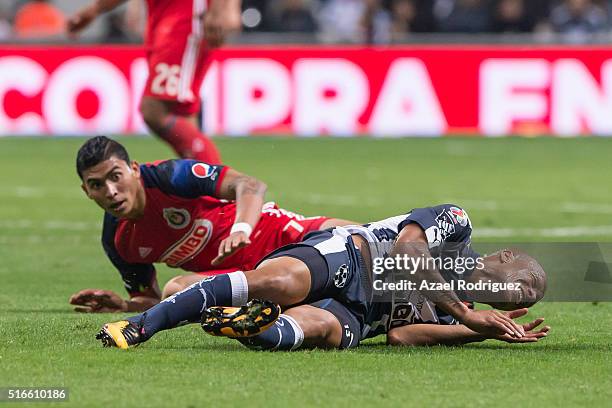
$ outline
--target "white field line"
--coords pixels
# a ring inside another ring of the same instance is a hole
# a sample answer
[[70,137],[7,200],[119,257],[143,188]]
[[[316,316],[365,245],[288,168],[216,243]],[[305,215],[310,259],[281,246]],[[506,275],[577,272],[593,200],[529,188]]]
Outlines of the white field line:
[[77,245],[82,243],[85,241],[99,242],[101,236],[97,235],[92,235],[85,238],[85,239],[81,236],[70,236],[59,239],[55,236],[30,235],[24,236],[18,238],[0,235],[0,245],[25,244],[57,243],[60,243],[64,245]]
[[605,225],[601,226],[581,226],[563,227],[541,228],[475,228],[473,235],[478,238],[516,237],[518,236],[525,237],[556,238],[594,236],[612,236],[612,225]]
[[78,184],[76,182],[74,188],[65,188],[49,187],[49,188],[34,186],[16,186],[7,188],[0,191],[0,197],[8,197],[28,199],[36,198],[63,197],[69,197],[82,196],[85,198]]
[[[522,237],[559,238],[591,236],[612,236],[612,225],[592,226],[582,226],[538,228],[490,228],[486,227],[480,228],[477,227],[474,231],[474,237],[479,238],[499,238]],[[92,222],[49,221],[47,221],[39,224],[29,220],[13,221],[6,221],[0,220],[0,239],[9,237],[4,236],[7,229],[33,229],[50,231],[54,230],[63,231],[100,231],[100,224]]]
[[[359,196],[347,194],[334,194],[304,193],[299,195],[300,199],[306,203],[313,205],[330,205],[348,207],[358,206],[363,207],[379,207],[384,200],[366,196]],[[455,203],[462,206],[467,210],[492,211],[533,211],[533,207],[526,206],[525,203],[490,200],[456,199],[446,199],[436,200],[440,203]],[[596,214],[612,214],[612,205],[608,204],[580,202],[563,202],[554,207],[546,209],[548,212],[563,213]]]
[[315,205],[329,205],[349,207],[359,206],[362,207],[375,207],[380,205],[383,200],[381,199],[376,199],[373,197],[365,195],[361,196],[336,194],[332,195],[313,193],[308,193],[299,195],[300,200],[308,204]]
[[[365,195],[361,196],[346,194],[332,194],[307,193],[298,195],[302,200],[309,204],[315,205],[356,206],[375,207],[380,205],[383,200]],[[0,196],[6,197],[25,198],[23,199],[54,197],[81,197],[82,193],[76,184],[74,188],[48,188],[33,186],[17,186],[0,191]],[[451,200],[442,199],[438,202],[451,202],[462,206],[466,209],[491,211],[506,210],[533,210],[533,208],[524,205],[524,203],[492,200],[479,200],[455,198]],[[546,210],[550,212],[565,213],[583,213],[612,214],[612,204],[581,202],[561,202],[555,207]]]
[[566,202],[561,204],[561,211],[571,213],[587,213],[608,214],[612,214],[612,205],[608,204],[584,203],[570,202]]
[[50,230],[75,231],[84,231],[99,230],[101,227],[100,223],[88,222],[68,221],[50,220],[42,222],[35,222],[31,220],[19,220],[15,221],[11,220],[0,220],[0,231],[7,229],[27,229]]
[[[468,212],[471,210],[496,211],[501,211],[505,210],[512,211],[533,211],[533,207],[528,206],[517,202],[506,202],[490,200],[453,199],[455,200],[441,200],[441,202],[455,203],[464,207]],[[612,214],[612,205],[608,204],[581,202],[562,202],[555,206],[547,208],[547,212],[564,213],[593,214]]]

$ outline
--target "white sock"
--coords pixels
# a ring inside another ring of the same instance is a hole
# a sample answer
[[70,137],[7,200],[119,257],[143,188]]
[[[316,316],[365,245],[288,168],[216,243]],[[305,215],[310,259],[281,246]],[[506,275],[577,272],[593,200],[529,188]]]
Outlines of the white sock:
[[232,297],[232,306],[241,306],[245,305],[248,301],[248,285],[247,280],[245,274],[241,271],[237,271],[228,274],[231,283]]

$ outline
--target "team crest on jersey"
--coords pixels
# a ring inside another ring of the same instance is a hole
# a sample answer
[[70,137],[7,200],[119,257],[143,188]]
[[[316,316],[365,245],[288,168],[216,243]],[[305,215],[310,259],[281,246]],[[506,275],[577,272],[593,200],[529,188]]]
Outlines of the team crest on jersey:
[[467,214],[464,210],[457,207],[450,207],[450,211],[454,218],[460,225],[464,227],[468,225],[469,223],[469,218]]
[[204,219],[195,219],[192,228],[180,239],[160,257],[159,262],[165,263],[171,267],[178,267],[194,258],[203,250],[211,238],[213,227],[211,221]]
[[186,209],[168,208],[163,208],[163,216],[166,221],[171,228],[176,229],[181,229],[187,226],[191,221],[190,217],[190,213]]
[[212,176],[216,173],[215,172],[216,167],[203,163],[197,163],[192,166],[191,170],[194,175],[195,176],[199,178],[207,178]]

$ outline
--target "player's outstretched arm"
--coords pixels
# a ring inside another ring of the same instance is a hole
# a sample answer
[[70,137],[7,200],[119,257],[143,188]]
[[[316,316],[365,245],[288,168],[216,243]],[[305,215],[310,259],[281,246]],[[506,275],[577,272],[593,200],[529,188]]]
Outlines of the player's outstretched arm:
[[252,231],[259,220],[264,202],[264,199],[267,188],[266,184],[256,178],[240,173],[232,169],[228,169],[222,181],[217,198],[235,200],[236,202],[236,217],[230,235],[220,243],[219,247],[218,256],[212,261],[212,265],[220,265],[226,258],[234,253],[239,249],[251,243],[249,238]]
[[[538,330],[534,330],[543,323],[544,319],[539,318],[521,326],[525,332],[524,336],[520,338],[514,337],[507,334],[495,336],[489,336],[478,333],[470,329],[464,325],[452,325],[420,324],[408,325],[392,329],[388,332],[387,339],[389,345],[400,346],[423,346],[444,345],[448,346],[468,344],[474,342],[480,342],[489,339],[494,339],[510,343],[529,343],[536,342],[547,336],[551,327],[545,326]],[[520,309],[520,310],[504,313],[510,318],[515,319],[524,315],[527,313],[527,309]]]
[[113,9],[127,1],[128,0],[95,0],[87,6],[78,11],[77,13],[70,17],[67,23],[67,29],[68,33],[74,35],[84,29],[100,15]]
[[[437,289],[435,290],[420,290],[421,293],[443,310],[474,331],[489,336],[495,336],[505,334],[519,338],[525,334],[523,328],[506,315],[494,310],[475,311],[468,308],[458,297],[454,291]],[[415,270],[412,279],[416,286],[420,288],[423,281],[438,288],[447,283],[435,267],[435,262],[428,261],[431,257],[427,239],[423,230],[419,225],[412,223],[407,225],[400,231],[395,244],[390,253],[389,257],[401,256],[405,255],[413,259],[424,259]]]
[[108,313],[131,312],[140,312],[145,311],[161,301],[161,297],[158,287],[150,288],[143,292],[126,300],[113,291],[101,289],[84,289],[72,295],[69,300],[69,303],[75,306],[73,310],[83,313]]

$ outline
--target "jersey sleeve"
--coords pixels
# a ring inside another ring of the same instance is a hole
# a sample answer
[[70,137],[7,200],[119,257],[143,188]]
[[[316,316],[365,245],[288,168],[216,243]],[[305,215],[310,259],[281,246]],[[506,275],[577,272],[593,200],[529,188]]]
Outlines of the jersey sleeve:
[[146,290],[156,283],[156,270],[152,264],[135,264],[126,262],[119,254],[115,246],[114,239],[117,226],[117,219],[109,214],[105,214],[103,231],[102,236],[102,245],[105,252],[112,263],[119,272],[124,283],[125,288],[131,297],[142,295]]
[[398,227],[400,232],[407,225],[412,223],[417,224],[422,228],[425,233],[428,243],[430,249],[434,249],[446,243],[469,243],[471,239],[472,227],[469,217],[466,211],[460,207],[452,204],[445,204],[438,206],[414,209],[408,215],[405,220],[400,223]]
[[146,164],[141,166],[141,172],[145,187],[150,188],[157,188],[167,194],[191,199],[203,196],[210,196],[217,197],[223,179],[229,167],[220,165],[212,165],[194,160],[182,159],[164,161],[153,164]]

